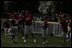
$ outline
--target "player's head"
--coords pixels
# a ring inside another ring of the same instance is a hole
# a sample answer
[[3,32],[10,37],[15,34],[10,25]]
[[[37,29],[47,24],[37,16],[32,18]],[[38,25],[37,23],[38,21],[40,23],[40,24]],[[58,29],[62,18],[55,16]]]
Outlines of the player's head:
[[25,10],[25,16],[30,15],[29,11],[27,10]]

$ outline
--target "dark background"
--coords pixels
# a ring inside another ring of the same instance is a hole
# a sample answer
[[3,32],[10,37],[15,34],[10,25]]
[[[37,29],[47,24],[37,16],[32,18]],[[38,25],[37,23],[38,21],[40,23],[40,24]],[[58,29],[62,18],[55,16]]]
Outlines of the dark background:
[[14,1],[10,4],[9,8],[12,10],[30,10],[32,12],[38,12],[37,7],[38,9],[39,3],[39,1]]
[[[37,13],[39,12],[38,9],[39,4],[40,6],[39,1],[33,1],[35,0],[32,1],[12,1],[14,2],[10,3],[10,6],[9,6],[7,11],[11,11],[12,10],[13,11],[14,10],[18,11],[16,10],[25,10],[25,9],[29,10],[34,13],[38,12]],[[62,5],[59,5],[59,3],[57,3],[56,8],[58,11],[59,13],[60,11],[65,12],[71,14],[71,8],[72,4],[71,6],[71,1],[54,1],[57,2],[62,2]],[[3,7],[5,6],[2,4],[1,5],[2,9],[1,7],[1,10],[5,9]],[[2,3],[3,3],[4,2],[0,2]]]

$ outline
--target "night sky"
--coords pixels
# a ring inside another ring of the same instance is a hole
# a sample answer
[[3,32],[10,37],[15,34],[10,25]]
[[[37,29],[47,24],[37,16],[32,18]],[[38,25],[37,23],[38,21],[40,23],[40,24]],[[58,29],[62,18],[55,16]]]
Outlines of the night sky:
[[63,7],[64,11],[64,12],[71,13],[71,1],[64,1],[63,3],[64,9]]
[[15,1],[11,3],[10,8],[14,10],[19,10],[17,9],[21,10],[24,9],[31,10],[33,12],[39,11],[37,9],[37,7],[39,3],[40,2],[34,1]]
[[[38,12],[39,1],[14,1],[11,3],[9,8],[13,10],[21,10],[21,9],[27,9],[27,10],[31,10],[32,12]],[[63,12],[71,13],[71,1],[62,1],[64,3],[62,4],[63,5],[58,7],[58,10],[61,10],[62,9]],[[63,6],[63,7],[62,7]]]

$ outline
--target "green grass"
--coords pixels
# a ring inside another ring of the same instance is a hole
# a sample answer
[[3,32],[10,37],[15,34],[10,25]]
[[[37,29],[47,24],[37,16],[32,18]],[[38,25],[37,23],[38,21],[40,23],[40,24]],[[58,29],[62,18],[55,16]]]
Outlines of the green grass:
[[[49,36],[47,37],[48,43],[44,45],[42,44],[43,40],[42,36],[39,34],[34,34],[35,38],[36,36],[37,42],[38,43],[34,43],[32,37],[33,36],[29,36],[27,42],[25,43],[23,43],[22,36],[20,33],[18,36],[18,41],[17,39],[18,44],[14,44],[11,39],[11,36],[5,36],[1,34],[1,40],[2,38],[1,43],[1,47],[63,47],[63,43],[64,43],[63,39],[58,37],[53,36]],[[71,47],[71,41],[68,42],[67,41],[65,46],[67,47]],[[11,43],[8,43],[9,42]]]

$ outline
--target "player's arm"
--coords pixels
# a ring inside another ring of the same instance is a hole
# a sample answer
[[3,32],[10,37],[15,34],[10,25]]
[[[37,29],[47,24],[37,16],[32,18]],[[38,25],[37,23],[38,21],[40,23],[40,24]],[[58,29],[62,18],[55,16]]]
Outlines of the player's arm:
[[12,20],[9,21],[10,26],[11,26]]
[[62,24],[62,20],[59,16],[58,22],[61,24]]
[[35,22],[34,17],[32,17],[32,22],[34,25]]
[[32,19],[32,23],[35,23],[34,19],[33,21]]
[[44,20],[43,23],[42,22],[41,27],[44,27]]

